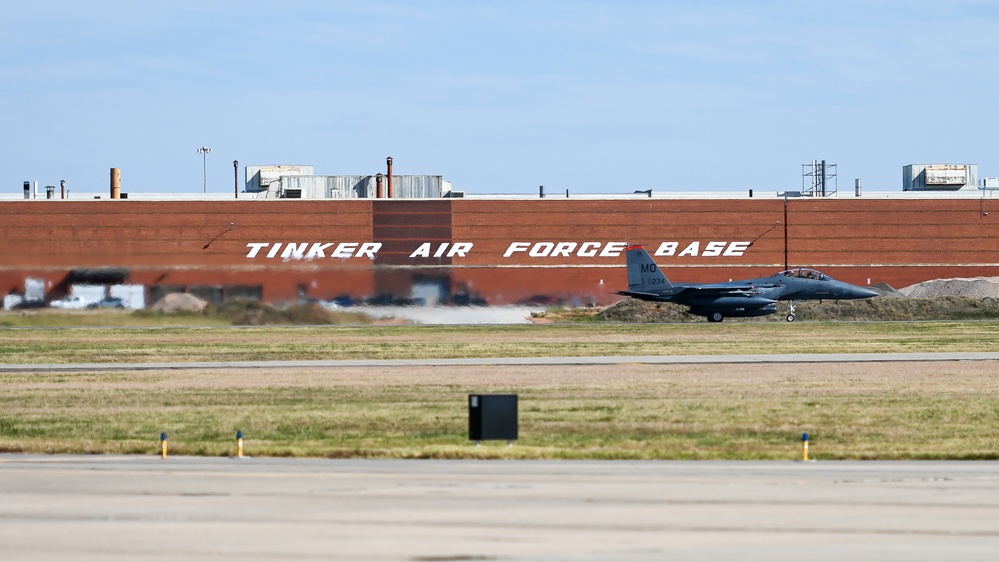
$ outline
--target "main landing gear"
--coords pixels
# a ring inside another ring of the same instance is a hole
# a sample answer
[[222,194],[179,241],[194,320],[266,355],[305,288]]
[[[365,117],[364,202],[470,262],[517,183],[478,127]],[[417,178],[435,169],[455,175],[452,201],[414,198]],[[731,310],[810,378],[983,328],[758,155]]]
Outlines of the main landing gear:
[[786,317],[786,322],[794,322],[796,317],[795,316],[795,305],[793,301],[788,301],[789,306],[788,309],[788,313]]
[[709,322],[722,322],[724,318],[723,313],[715,311],[711,313],[707,318]]

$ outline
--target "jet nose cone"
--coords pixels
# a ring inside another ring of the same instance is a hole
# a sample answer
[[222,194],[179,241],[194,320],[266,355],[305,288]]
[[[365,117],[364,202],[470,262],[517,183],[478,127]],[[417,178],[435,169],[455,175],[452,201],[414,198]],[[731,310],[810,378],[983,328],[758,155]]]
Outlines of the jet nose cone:
[[832,292],[837,295],[837,299],[864,299],[879,296],[880,293],[864,287],[858,286],[843,282],[837,282]]
[[854,287],[853,292],[855,296],[854,298],[870,298],[879,296],[879,293],[873,290],[861,287]]

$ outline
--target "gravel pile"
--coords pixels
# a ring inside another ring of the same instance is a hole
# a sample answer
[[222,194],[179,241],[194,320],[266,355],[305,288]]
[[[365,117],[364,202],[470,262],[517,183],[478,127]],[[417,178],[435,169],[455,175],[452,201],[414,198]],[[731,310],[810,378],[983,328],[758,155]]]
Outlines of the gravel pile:
[[900,289],[900,292],[911,298],[922,298],[952,296],[980,299],[989,298],[999,298],[999,277],[977,277],[975,278],[955,278],[931,280],[913,285]]

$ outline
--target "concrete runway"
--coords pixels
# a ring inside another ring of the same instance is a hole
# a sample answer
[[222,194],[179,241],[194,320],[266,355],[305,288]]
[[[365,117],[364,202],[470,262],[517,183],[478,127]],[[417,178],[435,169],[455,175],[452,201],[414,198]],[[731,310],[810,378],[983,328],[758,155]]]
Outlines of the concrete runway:
[[889,462],[463,461],[275,459],[118,456],[29,456],[0,454],[0,556],[1,560],[391,560],[395,561],[532,560],[613,561],[624,560],[767,560],[995,560],[999,549],[999,464],[992,462]]

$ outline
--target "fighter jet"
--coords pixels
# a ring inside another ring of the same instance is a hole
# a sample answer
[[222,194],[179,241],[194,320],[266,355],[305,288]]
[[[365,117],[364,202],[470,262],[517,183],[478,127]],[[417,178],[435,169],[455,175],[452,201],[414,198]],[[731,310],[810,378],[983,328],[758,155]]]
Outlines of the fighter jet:
[[789,307],[786,320],[792,323],[795,319],[795,301],[806,300],[838,300],[870,298],[879,295],[875,291],[836,280],[814,269],[799,268],[786,270],[769,277],[711,284],[674,284],[669,281],[642,245],[631,245],[626,247],[626,255],[629,287],[627,291],[619,291],[618,294],[649,301],[670,302],[690,307],[687,313],[705,317],[711,322],[720,322],[726,317],[754,317],[777,313],[777,301],[789,301]]

